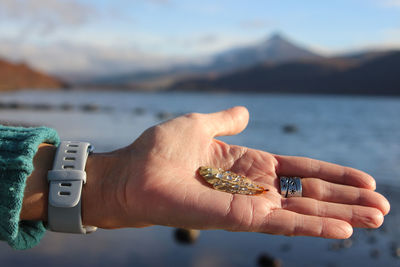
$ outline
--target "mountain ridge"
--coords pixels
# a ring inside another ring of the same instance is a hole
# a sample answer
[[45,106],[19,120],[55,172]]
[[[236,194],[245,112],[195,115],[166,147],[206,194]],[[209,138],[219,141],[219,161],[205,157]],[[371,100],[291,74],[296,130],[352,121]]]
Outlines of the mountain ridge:
[[400,79],[399,75],[400,63],[400,50],[396,51],[386,52],[371,58],[366,55],[356,58],[329,58],[293,61],[279,64],[261,63],[243,70],[236,71],[216,77],[205,77],[198,79],[189,79],[175,83],[168,89],[174,91],[215,91],[248,92],[289,93],[345,94],[393,95],[400,95]]
[[322,56],[290,41],[280,33],[274,33],[266,39],[254,44],[245,46],[231,48],[215,54],[209,63],[204,65],[188,64],[174,66],[167,70],[155,71],[147,71],[117,75],[101,78],[94,81],[92,83],[101,85],[130,86],[137,89],[145,89],[149,87],[167,87],[176,81],[188,77],[219,74],[248,67],[265,61],[272,62],[282,62],[294,60],[317,58],[322,58]]
[[279,63],[303,59],[322,58],[322,56],[317,54],[294,42],[289,40],[288,38],[279,33],[275,33],[266,39],[254,45],[243,47],[238,47],[218,53],[214,56],[214,60],[211,64],[210,68],[226,70],[231,70],[237,68],[241,68],[263,62],[274,62]]

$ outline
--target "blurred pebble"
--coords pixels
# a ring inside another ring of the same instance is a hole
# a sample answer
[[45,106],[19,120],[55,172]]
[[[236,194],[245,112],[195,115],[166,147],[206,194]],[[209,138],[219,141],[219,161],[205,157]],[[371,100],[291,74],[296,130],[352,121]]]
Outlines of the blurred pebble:
[[26,104],[15,102],[9,102],[11,103],[7,103],[6,108],[9,109],[28,109],[28,105]]
[[391,253],[392,251],[392,256],[396,258],[400,259],[400,246],[395,242],[391,242],[390,247]]
[[266,253],[262,253],[258,258],[258,266],[265,267],[281,267],[282,265],[282,264],[281,260],[277,259],[276,259],[272,257]]
[[94,112],[99,110],[99,106],[95,104],[91,104],[87,103],[88,104],[84,104],[81,106],[81,110],[85,112]]
[[163,111],[159,111],[161,112],[157,112],[156,115],[157,119],[161,120],[165,120],[169,119],[173,117],[173,114],[169,112]]
[[133,109],[133,113],[137,115],[143,115],[145,113],[145,109],[141,107],[137,107]]
[[375,244],[377,242],[377,238],[374,236],[372,235],[368,237],[367,242],[370,244]]
[[337,251],[341,248],[341,244],[338,242],[332,242],[334,243],[330,243],[328,249],[331,251]]
[[373,258],[379,258],[380,254],[380,251],[377,249],[372,249],[370,252],[370,256]]
[[292,124],[286,124],[288,125],[284,125],[282,128],[283,132],[286,133],[294,133],[298,131],[298,127],[296,125]]
[[393,250],[396,248],[397,248],[398,245],[397,242],[393,241],[391,242],[390,243],[390,249]]
[[65,111],[69,111],[73,109],[74,106],[72,104],[66,103],[64,103],[60,105],[60,109]]
[[398,248],[394,249],[392,253],[393,257],[398,258],[396,259],[400,259],[400,247],[396,247]]
[[37,110],[50,110],[54,108],[52,105],[44,103],[37,103],[39,104],[34,104],[32,105],[32,109]]
[[199,230],[177,228],[176,230],[175,228],[174,235],[175,239],[178,243],[185,244],[193,244],[198,239],[200,232]]
[[353,244],[353,243],[352,239],[348,238],[349,239],[342,240],[340,246],[343,248],[350,248]]
[[292,247],[290,243],[285,243],[281,245],[280,248],[281,251],[286,252],[290,251]]
[[52,105],[47,103],[36,103],[32,104],[26,103],[12,102],[8,102],[10,103],[0,103],[0,109],[9,109],[28,110],[36,110],[45,111],[50,110],[56,108]]

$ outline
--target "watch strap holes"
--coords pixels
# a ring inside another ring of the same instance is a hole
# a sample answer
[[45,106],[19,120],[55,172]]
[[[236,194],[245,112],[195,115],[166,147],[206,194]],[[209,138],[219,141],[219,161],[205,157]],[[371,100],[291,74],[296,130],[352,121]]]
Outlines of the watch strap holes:
[[64,195],[62,196],[71,195],[71,192],[67,191],[62,191],[58,193],[60,194],[58,195]]
[[75,168],[74,165],[63,165],[62,168],[65,169],[74,169]]
[[66,146],[71,147],[80,147],[76,144],[69,144]]
[[70,187],[73,185],[70,183],[60,183],[61,186],[66,187]]
[[74,157],[64,157],[64,160],[67,161],[73,161],[77,159]]
[[77,150],[66,150],[66,153],[77,153]]

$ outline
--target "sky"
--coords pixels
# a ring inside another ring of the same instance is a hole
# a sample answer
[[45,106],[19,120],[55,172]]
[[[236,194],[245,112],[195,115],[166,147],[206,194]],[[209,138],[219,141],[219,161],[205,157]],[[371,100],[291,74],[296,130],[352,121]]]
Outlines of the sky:
[[291,40],[323,54],[328,55],[373,48],[400,48],[400,0],[338,0],[332,1],[310,0],[252,0],[205,0],[199,1],[185,0],[0,0],[0,57],[15,61],[24,61],[39,69],[50,73],[68,77],[94,75],[108,75],[133,72],[138,70],[161,68],[184,62],[204,62],[214,54],[233,47],[256,43],[266,39],[272,33],[279,32]]

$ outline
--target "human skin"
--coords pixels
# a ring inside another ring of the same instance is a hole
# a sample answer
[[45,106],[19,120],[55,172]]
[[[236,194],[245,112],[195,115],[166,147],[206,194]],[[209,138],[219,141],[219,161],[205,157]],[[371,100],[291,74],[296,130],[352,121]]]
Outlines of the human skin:
[[[231,231],[244,231],[274,234],[316,236],[327,238],[347,238],[351,236],[354,227],[373,228],[379,227],[390,208],[389,202],[380,194],[375,191],[375,181],[370,175],[355,169],[307,158],[276,155],[262,151],[224,143],[214,137],[238,134],[246,128],[250,115],[245,107],[236,107],[231,109],[209,114],[188,114],[147,129],[135,142],[124,148],[108,153],[99,153],[89,156],[86,167],[87,181],[83,188],[82,197],[82,215],[84,224],[107,229],[160,225],[196,229],[223,229]],[[42,144],[34,159],[35,171],[28,177],[20,219],[47,220],[47,190],[46,173],[51,168],[55,150],[55,146]],[[255,196],[231,194],[215,190],[207,184],[197,171],[200,166],[210,166],[223,168],[248,177],[270,191]],[[282,198],[279,192],[279,178],[281,176],[302,176],[303,197],[293,198]]]

